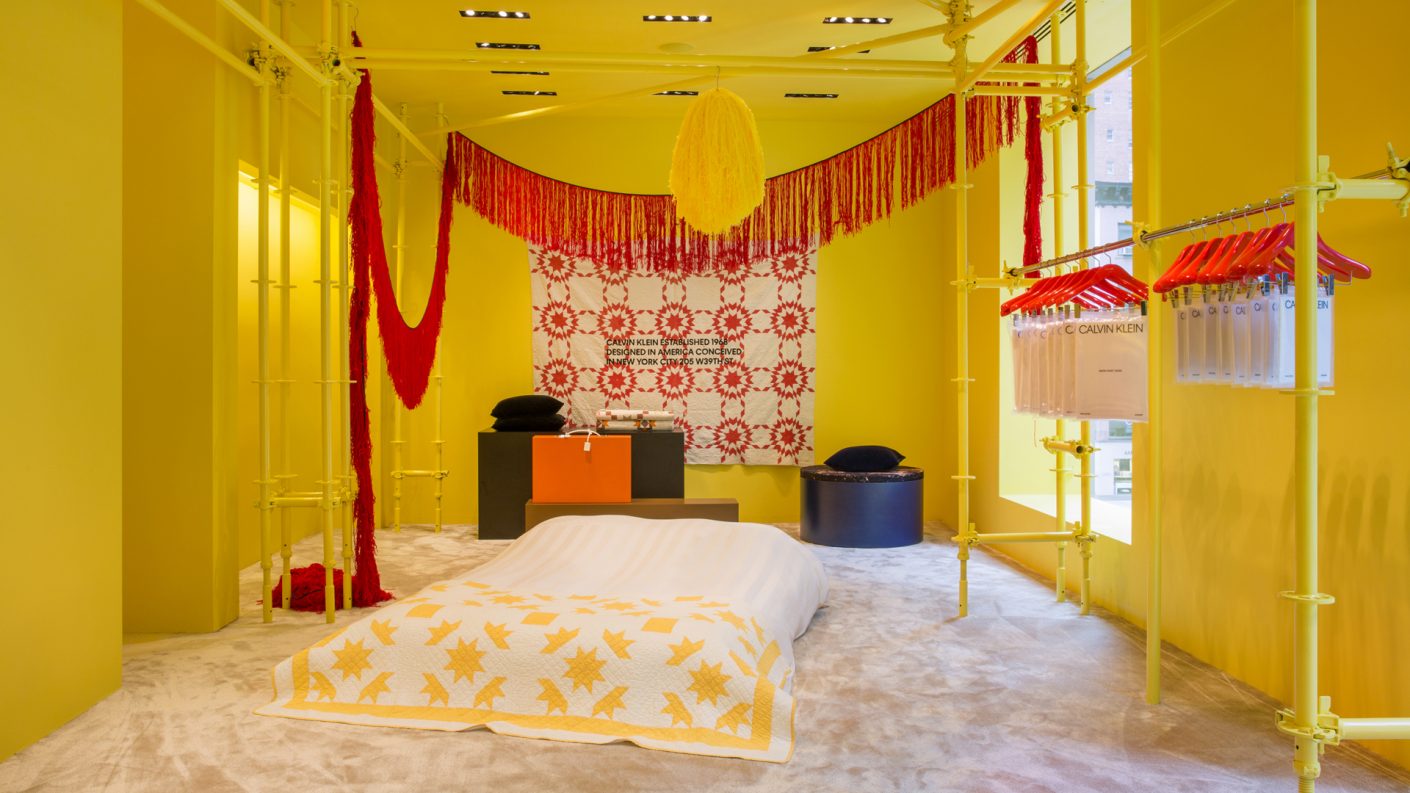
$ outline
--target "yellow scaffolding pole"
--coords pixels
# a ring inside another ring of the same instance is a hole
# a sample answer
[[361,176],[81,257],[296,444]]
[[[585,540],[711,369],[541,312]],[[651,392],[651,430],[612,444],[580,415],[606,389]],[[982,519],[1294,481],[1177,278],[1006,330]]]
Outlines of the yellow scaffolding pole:
[[[970,483],[973,479],[969,467],[969,385],[972,380],[969,375],[969,283],[972,275],[968,265],[967,236],[967,196],[968,184],[966,115],[967,97],[963,90],[954,93],[954,143],[955,237],[956,374],[955,378],[957,407],[956,432],[956,475],[958,520],[957,555],[960,567],[958,598],[958,614],[962,617],[968,615],[968,588],[967,567],[975,532],[970,519]],[[958,74],[963,74],[967,67],[967,47],[970,37],[961,34],[952,42],[954,58],[951,64]],[[951,3],[946,12],[951,27],[963,25],[968,19],[968,3],[964,0]]]
[[[394,267],[391,277],[398,295],[403,294],[403,276],[405,253],[407,151],[408,135],[399,129],[398,139],[399,155],[394,167],[397,180],[397,210]],[[403,406],[392,389],[383,389],[390,401],[392,416],[392,467],[391,471],[392,485],[392,523],[394,531],[401,532],[402,477],[398,474],[403,470]],[[407,104],[401,103],[399,116],[404,129],[407,115]]]
[[[289,418],[291,397],[292,323],[291,291],[294,287],[291,275],[291,201],[293,189],[290,156],[290,127],[292,107],[292,95],[289,84],[287,66],[281,64],[275,67],[278,78],[280,106],[279,152],[280,182],[280,340],[279,409],[277,421],[279,440],[277,492],[280,497],[288,492],[290,482],[296,476],[289,471],[291,457],[291,437],[289,431]],[[292,529],[287,511],[280,510],[281,594],[281,607],[288,610],[291,605]],[[280,13],[280,33],[287,36],[289,28],[288,6],[283,6]]]
[[1295,108],[1294,154],[1295,232],[1295,351],[1295,494],[1296,558],[1294,654],[1294,727],[1307,733],[1295,737],[1294,767],[1299,779],[1299,791],[1312,792],[1320,772],[1321,743],[1312,732],[1318,725],[1321,708],[1318,695],[1318,609],[1324,601],[1318,590],[1318,381],[1316,292],[1318,279],[1317,120],[1317,91],[1316,0],[1296,0],[1294,4],[1298,74]]
[[[393,414],[392,445],[392,522],[394,531],[400,532],[402,524],[403,481],[408,478],[429,478],[435,481],[434,497],[435,532],[439,533],[443,527],[444,480],[448,474],[444,467],[443,390],[444,386],[443,357],[438,345],[433,380],[435,388],[435,436],[432,442],[435,460],[435,470],[404,469],[404,448],[407,444],[403,436],[403,408],[398,398],[391,396]],[[399,295],[402,291],[406,244],[405,238],[406,208],[406,150],[409,134],[406,124],[406,106],[403,102],[400,110],[399,143],[399,158],[395,166],[398,182],[398,205],[396,238],[395,271],[391,274]],[[437,105],[437,123],[444,126],[445,120],[442,104]]]
[[[1053,251],[1055,256],[1062,255],[1064,251],[1065,221],[1062,159],[1063,155],[1062,135],[1060,126],[1052,126],[1051,131],[1051,155],[1053,170]],[[1067,479],[1070,472],[1065,452],[1058,451],[1054,453],[1055,497],[1055,520],[1058,532],[1071,532],[1067,519]],[[1058,541],[1056,545],[1057,559],[1055,571],[1055,594],[1057,602],[1065,602],[1067,597],[1066,582],[1066,541]],[[1061,12],[1054,12],[1050,18],[1049,36],[1052,63],[1061,64]],[[1059,417],[1055,422],[1054,434],[1057,439],[1065,438],[1067,430],[1065,421]],[[1055,108],[1059,105],[1059,100],[1055,97],[1051,104]]]
[[[1162,339],[1164,320],[1163,311],[1150,311],[1147,317],[1148,365],[1147,477],[1148,595],[1146,621],[1146,702],[1157,705],[1161,698],[1161,640],[1163,509],[1163,368]],[[1151,46],[1146,71],[1146,89],[1149,95],[1146,152],[1146,226],[1158,227],[1160,222],[1162,177],[1161,156],[1163,146],[1161,93],[1162,89],[1162,58],[1160,46]],[[1147,42],[1161,42],[1160,0],[1148,0]],[[1152,282],[1163,269],[1157,249],[1153,244],[1143,248],[1146,254],[1146,274]]]
[[[1087,116],[1089,109],[1086,105],[1087,90],[1086,83],[1088,69],[1086,39],[1086,0],[1075,0],[1075,42],[1076,54],[1073,66],[1072,95],[1074,105],[1077,109],[1077,160],[1078,180],[1076,187],[1078,222],[1078,244],[1080,249],[1086,249],[1090,243],[1090,194]],[[1083,615],[1089,614],[1091,605],[1090,588],[1090,563],[1092,555],[1091,512],[1092,485],[1094,477],[1090,422],[1080,421],[1080,443],[1090,451],[1080,457],[1081,524],[1074,536],[1082,561],[1082,577],[1080,585],[1080,608]]]
[[[349,120],[350,86],[347,80],[341,78],[337,83],[339,95],[337,164],[338,172],[338,199],[335,203],[339,231],[338,316],[337,334],[339,345],[340,436],[338,447],[340,506],[339,522],[341,530],[343,582],[342,588],[344,607],[351,608],[354,547],[353,525],[350,512],[355,484],[352,470],[349,347],[349,284],[348,280],[350,252],[347,207],[351,197],[350,172],[350,135]],[[350,45],[348,1],[338,0],[337,27],[338,32],[337,47],[341,49]]]
[[[320,273],[320,381],[321,403],[321,479],[319,483],[322,490],[321,524],[323,540],[325,619],[329,624],[335,620],[334,547],[335,471],[334,466],[334,387],[332,323],[332,231],[331,227],[332,199],[332,166],[333,80],[325,75],[320,85],[319,251]],[[324,54],[325,64],[331,60],[332,48],[330,40],[331,0],[323,0],[320,48]]]
[[[274,481],[272,477],[270,440],[269,303],[270,276],[269,272],[270,129],[271,98],[269,80],[262,80],[258,85],[258,168],[257,251],[257,389],[259,446],[258,451],[258,524],[260,553],[262,618],[264,622],[272,622],[272,563],[270,549],[273,507],[270,503]],[[260,73],[264,76],[267,60],[262,48],[257,58]],[[261,3],[262,17],[267,21],[269,9],[268,0]]]

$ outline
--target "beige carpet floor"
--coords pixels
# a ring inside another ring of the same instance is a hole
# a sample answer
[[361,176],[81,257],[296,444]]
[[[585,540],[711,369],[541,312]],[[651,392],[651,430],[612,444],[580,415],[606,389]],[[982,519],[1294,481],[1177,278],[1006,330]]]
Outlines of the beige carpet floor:
[[[270,698],[269,671],[278,661],[330,632],[319,615],[280,615],[272,626],[259,622],[257,567],[243,573],[241,619],[218,633],[134,640],[125,647],[124,688],[61,729],[0,765],[0,791],[460,791],[525,792],[738,791],[932,791],[1019,793],[1030,791],[1292,791],[1291,746],[1272,728],[1272,700],[1175,650],[1165,652],[1166,700],[1157,708],[1143,704],[1143,636],[1130,625],[1102,614],[1081,618],[1074,605],[1053,603],[1048,585],[985,553],[972,566],[972,615],[953,620],[957,565],[951,543],[930,535],[920,546],[889,550],[814,548],[832,579],[832,598],[797,644],[797,747],[786,765],[672,754],[625,745],[595,746],[504,737],[484,731],[448,733],[350,726],[252,716],[251,711]],[[384,583],[399,596],[484,562],[506,547],[503,541],[476,542],[467,527],[451,527],[438,536],[420,529],[378,534]],[[1319,792],[1410,791],[1406,773],[1353,746],[1328,750]],[[316,560],[316,539],[300,544],[295,560]]]

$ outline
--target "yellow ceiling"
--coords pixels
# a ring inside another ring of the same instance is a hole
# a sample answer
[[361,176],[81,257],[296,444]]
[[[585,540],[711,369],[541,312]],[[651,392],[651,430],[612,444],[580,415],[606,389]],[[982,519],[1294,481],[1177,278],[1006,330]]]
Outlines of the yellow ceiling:
[[[458,51],[465,55],[457,70],[380,68],[373,71],[376,94],[391,107],[406,101],[417,133],[434,130],[436,103],[443,103],[449,126],[472,132],[483,121],[534,108],[564,104],[563,120],[607,115],[632,118],[680,118],[690,97],[635,96],[602,103],[602,98],[647,91],[686,79],[692,74],[643,72],[573,71],[545,66],[472,64],[468,60],[488,53],[474,48],[477,41],[536,43],[542,47],[525,61],[579,53],[604,53],[631,56],[748,56],[799,57],[811,46],[846,45],[944,23],[944,16],[925,0],[851,0],[845,3],[786,0],[470,0],[471,6],[450,0],[358,0],[355,23],[366,48]],[[875,118],[877,132],[947,94],[950,81],[935,77],[884,77],[805,74],[726,76],[719,83],[743,96],[761,122],[849,122]],[[1093,65],[1126,46],[1129,35],[1129,0],[1089,0]],[[978,31],[970,45],[971,59],[982,60],[1043,5],[1042,0],[1023,0]],[[860,62],[875,59],[945,62],[953,56],[938,36],[843,57]],[[683,13],[712,15],[710,23],[644,23],[643,14]],[[531,19],[462,18],[458,10],[464,9],[528,11]],[[823,24],[824,16],[891,16],[891,25]],[[295,6],[304,30],[318,30],[317,2]],[[836,100],[784,99],[785,92],[839,94]],[[557,96],[503,96],[504,90],[556,90]],[[490,69],[550,71],[548,76],[495,75]],[[993,5],[994,0],[974,2],[976,14]],[[705,75],[707,88],[714,70],[707,67],[693,74]],[[494,51],[490,55],[512,57],[514,52]]]

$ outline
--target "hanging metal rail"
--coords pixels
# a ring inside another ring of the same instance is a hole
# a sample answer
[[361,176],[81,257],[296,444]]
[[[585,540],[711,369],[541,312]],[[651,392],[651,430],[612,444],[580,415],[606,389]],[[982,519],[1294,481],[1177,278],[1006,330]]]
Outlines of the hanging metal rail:
[[[1282,194],[1276,199],[1270,198],[1258,204],[1248,204],[1243,207],[1189,221],[1185,223],[1142,233],[1136,236],[1089,248],[1070,254],[1046,260],[1031,265],[1007,269],[1006,275],[1015,278],[1022,278],[1048,268],[1077,262],[1137,245],[1147,245],[1161,239],[1182,233],[1290,207],[1295,203],[1292,190]],[[1319,183],[1319,191],[1336,191],[1338,185],[1369,180],[1388,180],[1399,178],[1395,176],[1397,169],[1404,170],[1405,164],[1397,163],[1345,181],[1335,179]]]

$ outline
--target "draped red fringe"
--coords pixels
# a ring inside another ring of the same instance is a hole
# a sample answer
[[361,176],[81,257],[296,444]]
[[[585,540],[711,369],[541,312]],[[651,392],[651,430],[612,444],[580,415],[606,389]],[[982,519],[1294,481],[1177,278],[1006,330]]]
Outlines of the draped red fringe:
[[[1043,193],[1045,173],[1042,150],[1041,99],[1037,96],[1024,97],[1025,115],[1025,158],[1027,166],[1025,195],[1023,265],[1035,264],[1042,259],[1042,230],[1040,210]],[[1022,63],[1038,63],[1038,56],[1036,38],[1028,37],[1016,52],[1021,51]]]
[[[419,401],[428,380],[440,330],[448,256],[449,209],[443,199],[441,240],[431,294],[424,317],[415,329],[407,327],[396,304],[384,250],[374,158],[375,132],[370,76],[364,71],[355,95],[351,121],[351,179],[354,192],[349,205],[353,275],[349,315],[350,428],[353,466],[356,480],[353,604],[358,607],[375,605],[393,596],[381,588],[375,553],[375,494],[371,470],[372,448],[366,390],[367,372],[367,333],[370,286],[377,291],[378,322],[390,371],[399,396],[405,401],[404,387]],[[414,382],[420,372],[419,388]],[[443,196],[449,191],[443,183]]]
[[[825,160],[766,180],[764,203],[741,224],[719,236],[703,235],[677,218],[673,196],[608,192],[569,184],[517,166],[459,134],[452,132],[447,150],[456,154],[455,196],[492,223],[532,243],[611,264],[642,269],[695,271],[732,268],[806,239],[826,244],[913,205],[954,180],[954,96],[950,95],[884,132]],[[1000,148],[1014,143],[1019,126],[1020,97],[983,97],[966,102],[967,163],[975,168]],[[1035,153],[1032,146],[1040,132],[1036,119],[1039,99],[1025,99],[1031,192]],[[1037,62],[1037,41],[1030,36],[1005,58],[1006,62]],[[1035,207],[1031,224],[1025,214],[1026,252],[1040,235]],[[1041,149],[1036,151],[1037,197],[1041,201]]]

